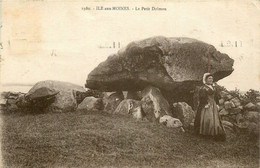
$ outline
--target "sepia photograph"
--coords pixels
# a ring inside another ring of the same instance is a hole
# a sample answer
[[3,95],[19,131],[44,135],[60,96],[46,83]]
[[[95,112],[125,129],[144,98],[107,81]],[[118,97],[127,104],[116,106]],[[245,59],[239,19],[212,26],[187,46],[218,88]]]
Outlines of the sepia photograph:
[[260,0],[150,0],[74,0],[0,0],[0,168],[7,168],[259,168],[260,84]]

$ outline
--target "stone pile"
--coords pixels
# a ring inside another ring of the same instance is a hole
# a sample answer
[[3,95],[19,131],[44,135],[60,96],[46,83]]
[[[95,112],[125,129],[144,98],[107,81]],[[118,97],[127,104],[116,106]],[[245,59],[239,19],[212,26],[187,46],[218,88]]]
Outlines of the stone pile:
[[220,104],[219,109],[219,113],[221,117],[225,124],[225,125],[229,125],[229,128],[231,128],[237,131],[242,132],[249,133],[250,135],[257,136],[259,135],[259,129],[260,101],[260,95],[256,98],[256,102],[246,102],[243,97],[239,96],[233,96],[227,91],[221,91],[220,94],[221,99],[219,101]]
[[19,108],[19,99],[20,101],[21,97],[24,97],[25,93],[17,92],[2,92],[0,96],[0,102],[1,112],[14,112],[18,110]]
[[137,96],[132,96],[130,100],[128,92],[125,97],[121,91],[113,92],[104,92],[103,94],[104,96],[101,101],[101,98],[87,97],[78,105],[78,110],[86,109],[86,112],[96,110],[95,102],[97,104],[98,100],[103,103],[104,111],[108,113],[118,115],[118,114],[123,115],[127,115],[137,119],[144,119],[153,122],[157,122],[165,125],[172,128],[177,128],[181,127],[188,128],[190,124],[194,121],[195,114],[191,107],[187,103],[183,102],[178,102],[173,105],[173,109],[168,102],[163,96],[160,89],[152,86],[148,86],[140,93],[135,93],[131,90],[131,95],[139,95]]

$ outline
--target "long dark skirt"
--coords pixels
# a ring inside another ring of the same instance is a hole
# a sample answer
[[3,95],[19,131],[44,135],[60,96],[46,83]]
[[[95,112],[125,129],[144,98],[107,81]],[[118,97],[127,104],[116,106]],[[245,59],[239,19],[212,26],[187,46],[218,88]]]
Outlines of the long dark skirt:
[[219,112],[218,114],[218,109],[216,103],[213,98],[209,96],[209,106],[208,108],[204,107],[199,107],[198,112],[197,112],[194,125],[195,131],[196,134],[208,137],[213,137],[217,139],[225,139],[225,134],[226,136],[225,130],[220,119]]

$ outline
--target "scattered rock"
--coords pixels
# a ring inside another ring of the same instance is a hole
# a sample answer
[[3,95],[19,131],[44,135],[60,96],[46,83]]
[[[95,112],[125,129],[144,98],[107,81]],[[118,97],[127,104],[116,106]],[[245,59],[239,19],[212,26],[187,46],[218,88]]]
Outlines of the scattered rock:
[[234,122],[236,122],[236,116],[238,115],[234,114],[230,114],[228,115],[230,119],[231,122],[232,120],[232,124]]
[[130,112],[133,116],[134,118],[138,119],[142,119],[144,116],[144,111],[143,113],[142,109],[140,104],[139,106],[131,108],[130,111]]
[[17,112],[18,109],[19,111],[19,105],[18,107],[20,97],[24,97],[25,94],[20,92],[2,92],[0,96],[0,104],[1,112],[5,113],[6,112]]
[[124,100],[119,104],[114,113],[115,114],[129,114],[133,116],[134,118],[141,119],[145,116],[144,115],[141,108],[141,103],[142,102],[131,99],[126,99]]
[[219,101],[219,104],[222,105],[223,105],[225,101],[223,101],[225,100],[221,98]]
[[233,131],[234,131],[234,126],[231,122],[223,120],[222,123],[224,127],[225,128],[229,129]]
[[237,116],[236,114],[236,123],[241,123],[245,121],[245,119],[243,115],[242,114],[238,114]]
[[219,94],[220,94],[221,98],[227,97],[227,96],[229,93],[225,91],[221,91]]
[[224,107],[219,113],[219,115],[228,115],[229,113]]
[[30,100],[28,99],[26,99],[26,94],[22,94],[18,96],[20,97],[17,98],[16,106],[17,104],[18,108],[23,109],[28,106],[30,106]]
[[116,92],[114,93],[110,94],[112,95],[105,95],[103,99],[104,105],[104,110],[108,112],[113,113],[118,106],[123,99],[124,101],[124,96],[122,92]]
[[132,99],[126,99],[122,101],[121,101],[119,105],[117,107],[114,112],[114,114],[129,114],[130,112],[131,105],[132,107],[134,103],[135,104]]
[[7,105],[16,104],[17,100],[15,99],[8,99],[7,101]]
[[161,116],[159,122],[167,126],[168,127],[175,128],[182,127],[182,123],[179,119],[175,118],[172,118],[174,117],[168,115],[164,115],[162,118]]
[[92,96],[91,97],[87,97],[79,104],[77,109],[82,110],[103,110],[103,103],[101,98],[96,98]]
[[9,92],[3,92],[1,93],[1,97],[5,99],[17,99],[17,98],[20,94],[24,94],[20,92],[13,92],[7,91]]
[[195,116],[195,112],[192,110],[191,105],[190,107],[187,103],[183,102],[177,102],[179,103],[174,103],[173,106],[173,117],[180,119],[180,120],[183,124],[184,128],[185,128],[189,127],[190,123],[194,120]]
[[245,109],[250,110],[255,110],[256,108],[256,106],[251,102],[250,102],[244,106]]
[[143,110],[147,119],[151,121],[154,121],[160,117],[166,115],[171,115],[169,103],[167,101],[162,95],[159,89],[151,86],[149,86],[142,91],[142,97],[143,97],[141,101]]
[[239,107],[241,105],[240,100],[236,97],[230,100],[233,102],[236,107]]
[[225,103],[224,101],[224,108],[227,109],[227,110],[232,108],[235,107],[234,103],[230,101],[226,101]]
[[8,107],[8,111],[17,111],[19,109],[17,105],[15,104],[9,104]]
[[247,111],[244,116],[245,116],[245,119],[249,120],[247,121],[258,123],[259,119],[259,117],[260,113],[256,111]]
[[250,122],[246,121],[239,123],[234,123],[234,124],[236,131],[236,132],[241,133],[248,133],[248,129]]
[[7,101],[7,99],[5,99],[1,98],[0,101],[1,106],[2,105],[6,105]]
[[231,128],[235,127],[234,126],[231,122],[227,121],[222,121],[222,124]]
[[1,91],[0,97],[3,99],[7,99],[8,97],[9,92],[4,92],[6,91],[2,92]]
[[238,106],[238,108],[242,111],[244,109],[243,106]]
[[14,112],[18,110],[18,107],[16,103],[17,103],[17,99],[14,99],[14,97],[10,98],[12,99],[7,99],[5,106],[8,112]]
[[256,109],[259,113],[260,111],[260,102],[256,103]]
[[229,113],[232,114],[237,114],[241,112],[241,108],[237,107],[236,108],[232,108],[228,109]]
[[227,100],[231,100],[233,98],[232,95],[228,94],[226,98]]
[[224,109],[224,106],[222,105],[220,105],[218,111],[222,111],[220,110]]

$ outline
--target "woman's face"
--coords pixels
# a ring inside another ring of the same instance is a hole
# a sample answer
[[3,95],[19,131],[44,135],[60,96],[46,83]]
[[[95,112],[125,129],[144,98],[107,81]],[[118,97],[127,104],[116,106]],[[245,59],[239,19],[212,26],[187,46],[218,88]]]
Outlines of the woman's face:
[[210,85],[213,84],[213,77],[211,76],[209,76],[206,81],[206,83]]

